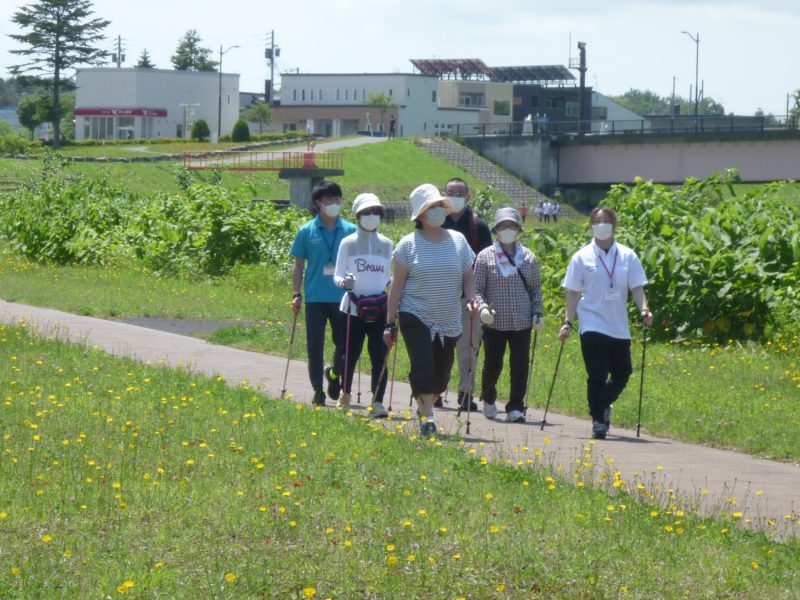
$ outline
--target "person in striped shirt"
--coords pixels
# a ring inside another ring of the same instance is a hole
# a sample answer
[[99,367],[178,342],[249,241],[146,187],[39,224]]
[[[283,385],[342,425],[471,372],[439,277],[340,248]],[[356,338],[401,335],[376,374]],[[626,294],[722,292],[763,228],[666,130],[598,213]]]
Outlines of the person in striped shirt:
[[461,296],[466,296],[473,320],[477,315],[473,268],[474,254],[466,238],[459,232],[442,228],[446,215],[453,210],[453,204],[432,184],[422,184],[411,193],[412,220],[416,223],[416,230],[402,238],[393,252],[393,277],[388,300],[387,325],[383,336],[388,347],[395,343],[398,319],[411,364],[410,383],[413,395],[418,403],[422,435],[426,436],[437,433],[433,412],[435,397],[446,390],[454,360],[454,346],[462,333],[461,312]]

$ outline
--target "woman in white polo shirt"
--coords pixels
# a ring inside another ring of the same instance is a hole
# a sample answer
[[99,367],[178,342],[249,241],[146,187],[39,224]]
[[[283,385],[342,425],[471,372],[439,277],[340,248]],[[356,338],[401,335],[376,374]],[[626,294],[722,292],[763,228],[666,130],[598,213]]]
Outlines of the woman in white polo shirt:
[[589,222],[593,235],[593,240],[574,254],[569,263],[562,285],[566,290],[566,319],[560,330],[560,341],[565,342],[573,328],[573,319],[578,318],[581,348],[587,374],[587,399],[593,423],[593,438],[605,439],[610,426],[611,407],[625,387],[632,372],[631,341],[627,310],[628,292],[633,297],[645,326],[651,326],[652,314],[648,307],[643,287],[648,282],[639,259],[633,250],[615,241],[614,232],[617,226],[617,216],[611,208],[597,207],[590,214]]

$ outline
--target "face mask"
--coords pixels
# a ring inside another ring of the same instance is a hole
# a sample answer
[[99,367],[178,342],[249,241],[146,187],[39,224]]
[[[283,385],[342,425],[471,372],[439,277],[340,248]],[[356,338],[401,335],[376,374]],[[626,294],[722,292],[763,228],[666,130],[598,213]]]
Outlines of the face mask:
[[465,198],[457,196],[447,196],[447,199],[452,203],[453,207],[453,213],[460,213],[464,209],[465,203]]
[[436,227],[443,225],[446,216],[444,207],[434,207],[426,211],[424,215],[425,219],[429,225]]
[[324,214],[329,217],[337,217],[339,214],[341,208],[340,204],[331,204],[329,205],[322,205],[321,209]]
[[380,215],[363,215],[359,217],[359,223],[362,228],[367,231],[375,231],[378,227],[380,223]]
[[497,232],[497,239],[503,244],[510,244],[516,241],[518,234],[517,230],[511,229],[504,229]]
[[613,225],[609,223],[598,223],[592,225],[592,230],[594,237],[598,240],[603,241],[608,239],[612,236],[613,232]]

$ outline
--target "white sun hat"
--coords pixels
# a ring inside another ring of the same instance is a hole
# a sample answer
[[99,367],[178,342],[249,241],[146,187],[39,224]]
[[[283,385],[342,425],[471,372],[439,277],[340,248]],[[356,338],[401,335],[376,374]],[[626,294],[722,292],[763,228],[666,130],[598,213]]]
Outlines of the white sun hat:
[[378,196],[372,193],[360,193],[354,200],[352,207],[352,211],[353,216],[357,216],[359,212],[370,208],[377,207],[385,210]]
[[415,220],[423,214],[432,205],[439,202],[443,204],[446,214],[452,213],[454,209],[452,202],[442,195],[436,186],[432,184],[427,183],[419,186],[412,191],[409,197],[411,204],[411,220]]

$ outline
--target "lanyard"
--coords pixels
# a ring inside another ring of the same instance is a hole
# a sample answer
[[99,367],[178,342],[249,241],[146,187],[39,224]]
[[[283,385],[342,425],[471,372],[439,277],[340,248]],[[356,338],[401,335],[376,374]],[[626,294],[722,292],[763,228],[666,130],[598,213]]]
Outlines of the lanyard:
[[326,245],[329,251],[329,264],[334,264],[334,260],[333,253],[336,242],[338,235],[338,227],[334,228],[332,243],[328,243],[326,232],[327,228],[323,225],[324,226],[320,229],[322,238]]
[[617,262],[618,254],[617,250],[614,255],[614,260],[610,272],[603,258],[602,254],[598,254],[598,258],[599,258],[609,278],[610,282],[610,288],[613,289],[614,285],[614,274]]

